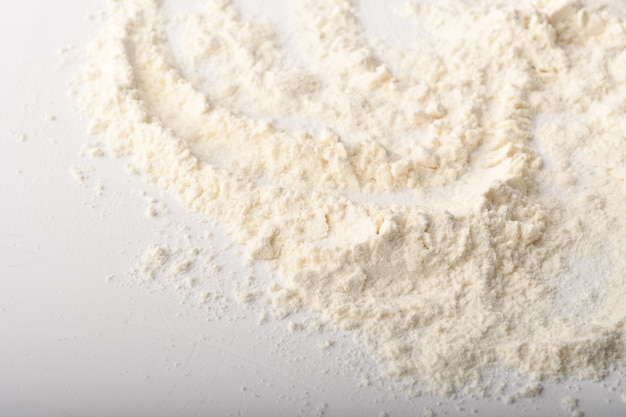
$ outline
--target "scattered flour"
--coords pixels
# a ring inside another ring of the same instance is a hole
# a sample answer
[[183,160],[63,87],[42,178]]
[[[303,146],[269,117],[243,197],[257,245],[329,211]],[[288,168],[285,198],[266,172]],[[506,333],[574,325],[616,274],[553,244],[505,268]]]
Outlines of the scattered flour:
[[93,171],[93,167],[89,166],[72,166],[69,170],[70,175],[76,183],[80,184],[84,184],[87,178],[91,175]]
[[425,408],[423,414],[424,417],[436,417],[437,415],[433,410],[429,408]]
[[27,138],[27,136],[25,132],[17,132],[12,135],[13,140],[14,140],[17,142],[25,142]]
[[100,142],[92,142],[84,145],[80,153],[81,156],[89,156],[93,158],[99,158],[105,156],[105,153]]
[[244,289],[235,292],[235,298],[237,302],[245,306],[248,306],[254,302],[259,298],[260,298],[261,292],[257,290]]
[[167,205],[162,201],[150,195],[144,191],[140,191],[140,195],[145,201],[147,205],[145,212],[146,216],[152,218],[157,217],[163,214],[169,214],[170,211]]
[[171,254],[169,249],[165,247],[157,245],[152,245],[146,249],[142,258],[136,267],[137,272],[139,273],[141,277],[147,280],[154,279],[156,274],[162,270],[167,262],[170,258]]
[[[626,340],[623,324],[626,317],[626,218],[622,215],[626,200],[626,35],[621,2],[577,1],[448,0],[408,3],[401,12],[428,35],[401,49],[369,35],[359,19],[358,5],[348,0],[301,0],[290,2],[291,39],[266,21],[241,15],[235,4],[227,0],[210,1],[197,11],[176,13],[152,0],[114,1],[101,34],[87,50],[88,64],[74,85],[81,109],[92,121],[90,132],[103,136],[112,155],[131,157],[127,168],[176,197],[185,207],[221,224],[235,242],[246,246],[251,257],[279,270],[280,279],[265,290],[271,307],[258,319],[283,318],[301,309],[316,312],[327,323],[352,332],[377,355],[389,375],[410,387],[419,385],[445,395],[461,390],[487,395],[492,387],[491,370],[511,371],[533,381],[565,377],[602,378],[611,366],[623,364]],[[170,248],[154,246],[145,253],[136,270],[149,280],[168,267],[170,273],[187,275],[196,255],[174,254]],[[515,397],[539,395],[542,385],[532,382]],[[252,294],[244,289],[235,296],[247,304]]]
[[512,394],[507,396],[503,399],[506,404],[510,404],[514,403],[518,399],[530,398],[538,396],[543,391],[543,387],[540,383],[531,383],[522,388],[516,392]]
[[335,343],[331,340],[327,340],[329,339],[323,341],[318,345],[321,350],[327,350],[331,348],[334,344]]
[[577,398],[569,396],[567,396],[562,399],[561,403],[563,408],[567,411],[574,417],[583,417],[584,413],[583,413],[579,410],[578,409],[578,404],[579,402]]

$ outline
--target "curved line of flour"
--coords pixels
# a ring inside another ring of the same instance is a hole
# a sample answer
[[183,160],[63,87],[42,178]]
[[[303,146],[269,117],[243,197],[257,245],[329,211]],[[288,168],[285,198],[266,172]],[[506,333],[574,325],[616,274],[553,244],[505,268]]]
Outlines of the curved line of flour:
[[[221,10],[228,18],[222,29],[220,38],[215,43],[227,44],[228,55],[222,56],[218,62],[229,68],[228,56],[256,56],[265,64],[251,68],[230,68],[219,82],[227,85],[231,83],[233,71],[241,75],[236,81],[242,79],[246,81],[225,88],[221,100],[228,102],[231,90],[246,91],[246,105],[259,108],[262,114],[271,110],[275,112],[285,111],[284,117],[290,117],[293,110],[293,97],[299,93],[297,89],[287,93],[287,97],[281,97],[282,85],[276,84],[283,79],[288,83],[294,80],[306,80],[319,86],[314,91],[299,98],[296,117],[307,120],[323,120],[325,125],[338,131],[338,135],[327,130],[322,135],[322,144],[332,138],[333,145],[332,152],[328,147],[322,151],[325,155],[333,154],[333,164],[341,164],[341,176],[333,179],[345,181],[348,167],[356,172],[347,189],[342,184],[330,185],[330,189],[353,191],[365,185],[371,190],[400,190],[425,182],[431,177],[437,177],[438,173],[432,169],[436,164],[420,144],[416,143],[411,147],[412,155],[399,155],[376,143],[388,141],[388,137],[402,135],[416,126],[413,118],[407,122],[398,122],[398,116],[387,114],[383,121],[374,113],[354,112],[353,105],[357,97],[352,90],[345,90],[322,75],[308,73],[306,69],[295,64],[289,65],[284,52],[276,39],[263,41],[261,53],[255,47],[255,40],[248,42],[241,40],[241,33],[250,29],[255,23],[241,20],[231,3],[220,3],[203,12],[203,17],[198,21],[186,22],[187,39],[211,39],[214,15]],[[194,56],[190,60],[195,66],[200,61],[210,60],[214,51],[214,42],[194,41]],[[389,113],[401,107],[385,99],[383,111]],[[406,103],[410,100],[410,95],[404,93],[394,95],[394,101],[403,96]],[[316,133],[316,139],[314,149],[319,147],[320,134]],[[372,112],[378,111],[381,103],[377,103]],[[266,70],[267,60],[274,60]]]

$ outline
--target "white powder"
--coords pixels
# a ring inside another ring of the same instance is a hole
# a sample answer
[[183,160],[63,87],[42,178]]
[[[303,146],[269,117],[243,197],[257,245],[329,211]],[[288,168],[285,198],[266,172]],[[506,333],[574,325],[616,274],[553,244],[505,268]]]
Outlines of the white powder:
[[[406,18],[428,35],[400,49],[368,35],[358,17],[358,6],[347,0],[301,0],[290,3],[291,40],[265,21],[243,17],[229,0],[210,1],[199,11],[175,15],[152,0],[115,1],[101,35],[88,49],[88,65],[77,81],[81,109],[93,120],[89,131],[104,137],[113,156],[131,156],[130,169],[174,196],[186,207],[220,223],[254,257],[279,270],[281,280],[268,288],[272,316],[282,318],[299,309],[312,310],[333,326],[350,330],[375,353],[390,376],[410,386],[418,384],[442,394],[463,390],[488,395],[492,370],[508,370],[535,381],[570,376],[598,379],[612,366],[622,364],[625,348],[626,220],[622,214],[626,201],[626,35],[620,2],[443,0],[435,3],[411,3],[402,8]],[[167,262],[167,254],[157,247],[145,256],[140,270],[150,277]],[[518,397],[539,394],[542,386],[532,382]]]
[[70,174],[75,181],[80,184],[81,184],[85,181],[85,176],[83,172],[79,167],[75,166],[74,166],[70,168]]
[[25,142],[27,138],[27,136],[25,132],[17,132],[12,135],[13,140],[17,141],[18,142]]
[[503,398],[503,402],[506,404],[513,404],[516,400],[521,399],[535,397],[539,395],[543,391],[543,387],[540,383],[534,382],[536,383],[531,383],[527,385],[520,389],[516,392]]
[[324,341],[323,341],[318,345],[321,350],[326,350],[330,349],[333,345],[335,343],[331,340],[326,340]]
[[579,402],[577,398],[571,396],[567,396],[563,398],[562,399],[561,403],[563,408],[564,409],[570,413],[573,417],[581,417],[584,415],[581,411],[576,408],[578,408],[578,404]]
[[137,271],[143,279],[154,279],[156,274],[162,269],[170,258],[171,254],[169,249],[165,247],[157,245],[153,245],[146,249],[142,258],[136,268]]
[[255,301],[260,297],[260,292],[256,290],[249,290],[245,289],[237,291],[234,295],[236,300],[241,304],[245,306],[249,305]]
[[73,166],[69,168],[69,172],[74,181],[79,184],[84,184],[87,178],[90,176],[93,171],[93,167],[87,166]]
[[100,142],[92,142],[92,143],[88,143],[84,145],[80,153],[81,156],[85,156],[85,155],[89,156],[93,158],[99,158],[105,156],[105,153]]

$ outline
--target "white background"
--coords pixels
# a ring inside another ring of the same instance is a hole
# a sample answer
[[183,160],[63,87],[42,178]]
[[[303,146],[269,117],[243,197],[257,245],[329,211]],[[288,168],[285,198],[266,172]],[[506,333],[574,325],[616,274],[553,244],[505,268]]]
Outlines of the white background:
[[[124,172],[124,162],[108,158],[92,159],[79,156],[83,144],[94,139],[88,136],[66,92],[69,80],[81,63],[76,48],[65,54],[67,63],[63,64],[60,48],[83,44],[96,33],[99,21],[86,19],[87,14],[96,13],[102,2],[77,0],[27,0],[12,2],[0,2],[0,349],[0,416],[96,416],[119,415],[180,416],[262,416],[321,415],[336,416],[423,415],[427,406],[440,415],[518,415],[569,415],[560,404],[565,394],[580,398],[580,409],[590,416],[626,415],[617,373],[600,383],[567,381],[560,384],[546,384],[543,396],[508,406],[501,401],[424,397],[411,399],[390,390],[363,349],[342,333],[328,330],[320,334],[290,333],[283,321],[257,325],[258,308],[247,310],[227,300],[225,317],[208,322],[206,307],[182,298],[171,283],[141,284],[129,272],[147,245],[164,237],[162,221],[145,217],[147,202],[141,191],[166,203],[173,212],[168,218],[189,226],[198,237],[211,227],[188,214],[156,190]],[[219,260],[224,267],[214,280],[228,296],[244,270],[242,255],[216,229],[212,244],[220,249]],[[365,20],[379,25],[378,30],[398,29],[377,2],[364,2]],[[268,9],[280,15],[280,1],[256,2],[246,1],[250,10]],[[84,184],[77,183],[69,173],[74,165],[88,172]],[[328,339],[336,343],[324,351],[317,346]],[[364,374],[372,379],[370,386],[363,386]],[[21,132],[27,135],[23,143],[14,137]],[[105,187],[101,196],[94,190],[101,184]],[[56,120],[47,122],[45,114],[55,115]]]

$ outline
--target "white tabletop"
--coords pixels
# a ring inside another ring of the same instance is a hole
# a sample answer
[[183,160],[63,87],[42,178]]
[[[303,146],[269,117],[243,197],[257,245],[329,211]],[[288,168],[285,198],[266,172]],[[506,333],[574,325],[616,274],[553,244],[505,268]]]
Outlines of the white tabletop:
[[[426,407],[441,415],[514,415],[570,415],[561,405],[562,398],[569,395],[580,399],[579,409],[591,416],[624,416],[626,405],[620,397],[624,388],[616,385],[621,373],[615,373],[601,383],[568,381],[558,384],[546,384],[543,396],[506,405],[500,400],[428,397],[408,398],[401,392],[392,392],[365,349],[343,333],[328,329],[322,332],[289,331],[289,324],[303,317],[258,324],[261,307],[244,308],[232,300],[233,291],[250,269],[238,248],[231,246],[221,232],[191,215],[157,190],[125,172],[124,160],[80,156],[82,146],[90,140],[67,92],[67,82],[81,63],[76,48],[96,32],[99,20],[86,18],[90,14],[96,15],[103,2],[78,0],[27,0],[0,3],[0,136],[0,191],[3,199],[0,205],[0,415],[101,416],[138,414],[156,416],[218,415],[251,416],[327,415],[332,416],[427,415]],[[153,242],[172,245],[213,245],[217,254],[214,262],[222,266],[208,285],[225,297],[208,304],[192,298],[193,292],[178,288],[172,277],[144,283],[130,272],[144,251]],[[152,197],[169,208],[170,214],[153,218],[144,214]],[[280,17],[280,1],[264,2],[246,1],[250,10],[267,10]],[[374,21],[381,8],[374,2],[363,2],[367,21]],[[191,229],[191,241],[180,244],[177,234],[181,224]],[[73,167],[85,174],[82,183],[72,175]],[[269,279],[263,270],[254,272]],[[322,348],[329,341],[334,343],[327,349]]]

